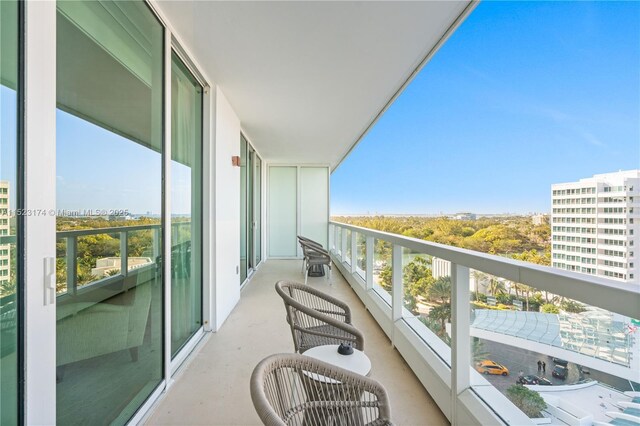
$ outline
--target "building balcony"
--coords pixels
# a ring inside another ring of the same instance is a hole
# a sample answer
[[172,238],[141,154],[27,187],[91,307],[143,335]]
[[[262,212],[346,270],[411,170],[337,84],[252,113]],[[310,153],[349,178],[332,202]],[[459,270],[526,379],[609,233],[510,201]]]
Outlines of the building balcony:
[[[241,299],[221,329],[216,334],[208,334],[176,374],[173,385],[145,422],[150,425],[172,425],[184,423],[186,418],[190,424],[253,425],[261,423],[253,407],[249,392],[249,380],[253,369],[260,360],[274,353],[293,353],[293,343],[289,327],[286,321],[284,305],[274,288],[277,280],[304,281],[300,268],[301,262],[297,260],[267,260],[243,287]],[[339,272],[334,270],[330,281],[324,277],[309,278],[308,284],[345,302],[352,308],[353,324],[365,334],[365,352],[372,362],[370,377],[385,385],[390,395],[394,421],[402,425],[414,425],[423,424],[427,418],[430,425],[450,424],[446,417],[377,323]]]
[[[3,109],[0,264],[0,423],[15,426],[38,424],[258,424],[249,389],[250,372],[264,356],[294,352],[283,305],[274,290],[276,280],[302,280],[297,234],[316,239],[329,249],[334,266],[333,281],[312,277],[308,283],[347,302],[355,313],[354,323],[366,335],[366,353],[374,363],[371,375],[388,390],[396,424],[527,425],[542,421],[529,418],[504,395],[520,371],[535,374],[536,360],[568,360],[571,385],[585,379],[583,369],[591,369],[593,378],[615,387],[627,386],[640,372],[639,345],[631,331],[640,317],[640,287],[628,284],[330,221],[331,176],[478,5],[478,1],[416,2],[323,2],[105,1],[51,2],[3,0],[1,97]],[[413,262],[430,266],[429,282],[439,284],[438,297],[404,279],[404,267]],[[576,300],[583,312],[545,312],[541,307],[552,300]],[[595,198],[576,194],[556,200],[553,209],[595,211],[595,204],[567,203],[566,198]],[[574,224],[561,237],[595,240],[594,226]],[[504,376],[482,368],[489,359],[504,364]],[[632,241],[632,236],[597,234],[597,238]],[[608,203],[610,207],[629,210],[639,202]],[[441,179],[463,179],[449,170]],[[552,409],[545,423],[561,419]],[[607,418],[596,408],[593,416],[603,421]],[[526,195],[525,184],[512,194]],[[432,142],[449,150],[448,142]],[[461,116],[451,122],[462,127]]]
[[[519,368],[533,375],[536,360],[545,359],[551,369],[555,358],[569,360],[572,377],[566,382],[583,384],[566,387],[574,392],[587,385],[592,393],[600,380],[608,386],[636,378],[640,346],[627,332],[631,315],[637,314],[638,289],[590,276],[562,271],[339,223],[331,222],[330,237],[335,273],[331,284],[324,278],[310,278],[310,285],[325,291],[349,303],[355,311],[356,323],[367,335],[366,352],[373,361],[372,377],[387,385],[398,424],[423,424],[425,418],[436,419],[428,423],[535,424],[503,395],[506,383],[512,384]],[[279,279],[302,280],[299,261],[267,260],[244,287],[239,303],[218,333],[208,336],[176,376],[175,382],[147,420],[147,424],[172,424],[188,415],[197,422],[204,421],[214,413],[223,413],[219,424],[252,424],[257,421],[250,404],[247,382],[254,364],[269,353],[290,352],[292,347],[281,302],[272,287]],[[563,313],[559,315],[528,312],[496,311],[473,305],[473,290],[483,287],[482,273],[491,275],[506,283],[524,281],[538,289],[578,300],[589,308],[582,314]],[[417,255],[439,264],[443,275],[451,278],[452,315],[445,332],[422,320],[427,317],[420,304],[416,310],[407,304],[407,284],[396,271]],[[480,339],[511,371],[511,376],[503,380],[481,375],[475,370],[474,339]],[[379,274],[383,263],[392,268],[391,288],[384,287]],[[546,413],[551,424],[563,424],[554,414],[552,402]],[[606,421],[605,411],[590,409],[597,421]],[[626,401],[629,397],[615,391],[612,398]],[[566,383],[551,377],[556,386]],[[499,348],[512,348],[501,355]],[[460,396],[451,400],[451,391]],[[592,376],[582,376],[588,368]]]

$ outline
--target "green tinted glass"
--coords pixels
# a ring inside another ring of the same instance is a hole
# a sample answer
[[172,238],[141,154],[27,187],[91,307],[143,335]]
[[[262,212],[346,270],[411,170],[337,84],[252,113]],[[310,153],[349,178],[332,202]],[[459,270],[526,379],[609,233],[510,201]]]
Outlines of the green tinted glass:
[[171,95],[172,138],[171,187],[171,259],[172,263],[171,288],[171,350],[173,356],[202,325],[202,114],[203,88],[174,53],[172,54]]
[[0,6],[0,187],[0,425],[14,425],[18,423],[18,351],[18,270],[17,266],[18,252],[16,233],[17,229],[16,217],[11,214],[11,210],[16,208],[17,182],[17,174],[18,118],[17,114],[18,98],[18,9],[16,1],[1,1]]
[[163,28],[144,2],[59,1],[57,17],[57,114],[56,129],[57,205],[61,212],[57,218],[57,424],[125,424],[163,379],[163,317],[162,242],[163,52]]

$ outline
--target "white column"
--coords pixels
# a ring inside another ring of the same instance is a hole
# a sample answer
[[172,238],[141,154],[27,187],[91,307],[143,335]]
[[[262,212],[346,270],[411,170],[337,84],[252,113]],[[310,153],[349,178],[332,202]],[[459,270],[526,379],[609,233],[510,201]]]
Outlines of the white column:
[[392,320],[394,322],[402,318],[403,296],[403,276],[402,271],[403,267],[402,262],[402,247],[394,244],[392,251]]
[[357,266],[357,233],[353,231],[351,231],[351,260],[350,258],[351,264],[351,272],[352,274],[356,272]]
[[[202,299],[203,307],[204,331],[211,331],[216,329],[215,318],[215,285],[216,281],[215,268],[216,251],[215,246],[215,193],[214,166],[215,162],[214,153],[214,138],[215,92],[211,87],[205,87],[203,101],[203,175],[203,227],[203,295]],[[266,242],[263,237],[263,247]],[[266,202],[261,204],[265,206]]]
[[167,389],[171,384],[171,291],[171,243],[172,237],[171,214],[171,105],[171,32],[165,28],[164,53],[164,144],[163,150],[164,170],[164,199],[163,214],[164,218],[163,241],[163,256],[164,308],[164,376]]
[[56,221],[54,212],[56,205],[56,2],[23,2],[25,17],[24,46],[24,207],[28,211],[44,211],[48,214],[23,216],[24,248],[24,278],[25,387],[24,424],[56,424],[56,300],[55,289]]
[[452,412],[451,414],[452,424],[455,424],[456,408],[458,397],[462,392],[470,387],[471,346],[470,337],[470,301],[469,278],[469,268],[464,266],[452,263],[451,266],[451,286],[452,290],[451,301],[452,334],[451,345],[451,364]]
[[347,229],[342,227],[341,232],[341,242],[340,240],[341,246],[341,252],[340,261],[344,263],[347,257],[346,258],[347,238]]
[[370,236],[366,236],[366,289],[368,290],[373,288],[374,279],[373,278],[374,256],[375,252],[374,243],[374,237]]

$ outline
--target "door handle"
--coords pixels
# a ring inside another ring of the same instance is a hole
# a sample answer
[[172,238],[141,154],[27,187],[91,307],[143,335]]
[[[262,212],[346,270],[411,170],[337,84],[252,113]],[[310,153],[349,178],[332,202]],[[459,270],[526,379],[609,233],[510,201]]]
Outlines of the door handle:
[[56,275],[55,258],[51,257],[44,257],[44,305],[55,304],[56,290]]

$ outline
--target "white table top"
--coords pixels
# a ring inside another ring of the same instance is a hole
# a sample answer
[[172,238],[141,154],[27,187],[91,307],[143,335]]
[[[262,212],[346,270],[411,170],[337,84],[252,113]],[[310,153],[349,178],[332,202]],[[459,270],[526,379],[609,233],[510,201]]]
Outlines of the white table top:
[[305,351],[303,355],[311,357],[334,365],[356,373],[364,376],[368,375],[371,369],[371,362],[367,355],[363,352],[354,348],[353,354],[349,355],[342,355],[337,352],[339,345],[324,345],[322,346],[317,346]]

